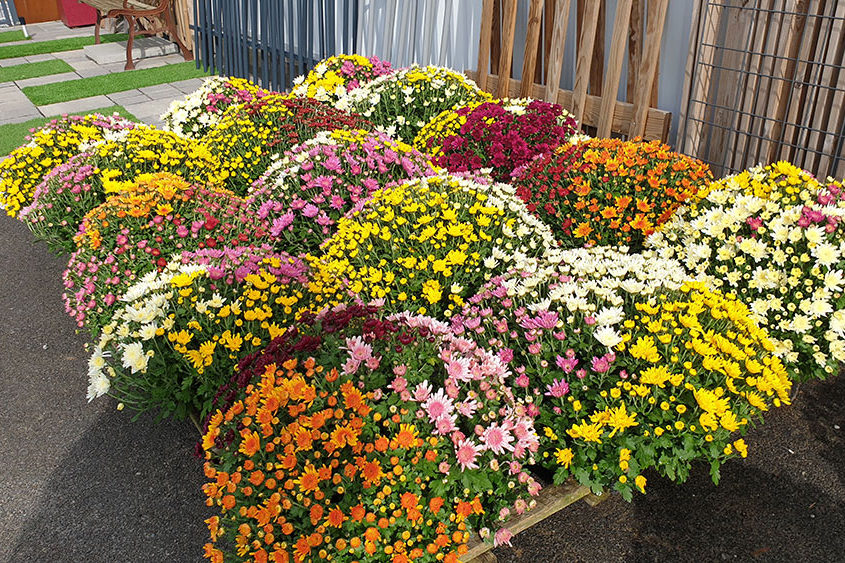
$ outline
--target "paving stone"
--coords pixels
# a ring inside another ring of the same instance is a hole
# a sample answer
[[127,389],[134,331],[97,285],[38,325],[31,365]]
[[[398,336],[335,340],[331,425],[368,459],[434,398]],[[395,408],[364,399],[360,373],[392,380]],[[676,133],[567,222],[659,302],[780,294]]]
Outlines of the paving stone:
[[110,73],[106,70],[96,66],[91,68],[76,69],[76,73],[81,77],[85,78],[89,77],[106,75]]
[[[165,55],[179,51],[176,44],[159,37],[141,37],[134,40],[132,52],[134,60]],[[127,41],[87,46],[83,48],[87,56],[99,64],[103,65],[111,63],[125,62]]]
[[157,85],[139,88],[140,91],[152,99],[167,99],[168,101],[176,98],[180,98],[183,96],[183,92],[168,84]]
[[84,61],[87,62],[91,62],[94,64],[85,54],[83,50],[79,49],[80,50],[67,51],[63,52],[55,53],[55,57],[63,60],[69,63],[80,62]]
[[30,112],[13,114],[8,113],[4,110],[0,110],[0,125],[19,123],[25,122],[42,116],[42,114],[36,110],[34,112]]
[[67,81],[70,80],[78,79],[79,75],[73,72],[68,72],[64,73],[56,74],[26,79],[17,81],[16,84],[20,89],[28,86],[33,86]]
[[189,94],[195,91],[203,85],[203,79],[199,78],[194,78],[186,80],[170,83],[170,85],[177,89],[185,94]]
[[42,114],[46,116],[50,116],[79,113],[113,105],[110,99],[104,95],[101,95],[75,100],[47,105],[38,107]]
[[41,54],[29,56],[25,57],[27,62],[32,63],[45,61],[50,60],[54,60],[55,56],[49,53],[47,54]]
[[108,96],[112,101],[119,105],[141,103],[146,101],[150,101],[150,97],[136,89],[110,94]]
[[0,59],[0,67],[4,67],[15,66],[21,64],[25,64],[28,62],[26,57],[16,57],[14,58]]

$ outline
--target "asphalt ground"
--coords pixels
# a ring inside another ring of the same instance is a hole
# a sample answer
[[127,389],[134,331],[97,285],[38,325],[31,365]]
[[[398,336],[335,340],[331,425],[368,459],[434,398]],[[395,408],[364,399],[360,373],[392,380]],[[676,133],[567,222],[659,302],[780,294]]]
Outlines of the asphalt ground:
[[[155,422],[148,416],[132,423],[130,414],[117,411],[111,398],[86,403],[87,359],[83,346],[86,340],[63,310],[61,276],[66,261],[33,240],[24,225],[4,215],[0,219],[0,562],[199,562],[206,532],[203,520],[213,513],[204,505],[202,465],[191,453],[198,434],[189,422]],[[748,432],[749,458],[724,465],[720,486],[712,485],[707,466],[696,467],[689,481],[681,486],[648,473],[647,495],[638,495],[630,505],[615,495],[594,508],[580,501],[514,538],[512,546],[494,550],[501,562],[610,561],[845,561],[845,378],[802,385],[795,405],[769,413],[766,424]]]

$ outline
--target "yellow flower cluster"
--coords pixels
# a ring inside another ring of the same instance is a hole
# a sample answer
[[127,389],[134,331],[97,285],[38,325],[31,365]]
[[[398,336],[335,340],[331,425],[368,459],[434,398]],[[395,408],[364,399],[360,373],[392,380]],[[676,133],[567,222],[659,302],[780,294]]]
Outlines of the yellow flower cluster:
[[371,59],[355,54],[339,54],[320,61],[307,75],[296,78],[291,93],[295,96],[312,98],[324,102],[332,104],[351,90],[372,79],[392,72],[390,64],[375,57]]
[[786,206],[802,204],[812,200],[814,196],[824,186],[812,174],[786,161],[780,161],[764,166],[758,166],[713,182],[706,186],[700,194],[701,198],[697,203],[706,207],[709,203],[713,203],[712,198],[708,197],[715,192],[722,192],[726,194],[739,193],[775,202],[782,206]]
[[131,185],[139,174],[165,172],[179,175],[190,183],[205,184],[208,178],[220,165],[219,159],[203,145],[189,140],[174,133],[146,126],[140,126],[127,132],[119,138],[101,143],[94,148],[94,159],[100,170],[103,188],[106,194],[118,192]]
[[6,213],[13,217],[31,201],[35,188],[46,174],[55,167],[62,164],[81,151],[81,146],[87,143],[102,141],[106,132],[132,127],[132,123],[115,116],[109,117],[94,114],[83,116],[71,116],[50,124],[32,134],[28,143],[12,151],[9,156],[0,161],[0,207],[5,208]]
[[519,201],[494,192],[498,185],[488,187],[459,177],[443,175],[419,179],[376,192],[364,208],[340,220],[337,234],[325,243],[322,261],[325,271],[336,277],[348,280],[350,290],[368,300],[383,300],[387,309],[393,311],[409,310],[424,314],[450,314],[464,305],[464,298],[473,295],[488,278],[509,267],[527,266],[516,257],[539,257],[552,246],[551,235],[533,223]]

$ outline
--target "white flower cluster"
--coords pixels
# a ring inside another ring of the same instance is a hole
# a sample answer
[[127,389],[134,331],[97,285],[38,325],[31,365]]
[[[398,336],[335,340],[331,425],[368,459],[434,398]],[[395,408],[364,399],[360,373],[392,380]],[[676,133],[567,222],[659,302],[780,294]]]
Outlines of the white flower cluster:
[[[89,384],[87,397],[90,401],[109,392],[113,380],[123,373],[140,374],[146,373],[151,359],[155,356],[155,346],[151,341],[174,327],[173,310],[173,301],[181,287],[189,284],[199,275],[205,274],[205,267],[197,264],[182,264],[174,257],[162,272],[153,271],[148,273],[126,291],[120,300],[124,304],[117,308],[110,323],[104,327],[89,360]],[[207,302],[198,302],[192,308],[198,312],[224,306],[226,300],[215,293]]]
[[685,210],[670,221],[662,231],[651,236],[647,243],[665,258],[677,258],[691,275],[697,276],[713,288],[734,293],[749,306],[753,320],[769,332],[777,354],[799,380],[814,375],[822,377],[836,372],[840,361],[845,361],[845,311],[842,300],[845,283],[845,240],[842,223],[845,216],[845,201],[838,196],[840,189],[833,185],[835,195],[828,194],[820,184],[807,183],[809,189],[798,183],[789,193],[795,197],[784,197],[782,185],[789,186],[790,180],[783,180],[770,192],[746,189],[747,182],[766,182],[759,169],[742,177],[723,180],[721,188],[710,192],[702,203],[695,208]]
[[358,113],[373,122],[378,130],[409,143],[413,141],[419,130],[442,111],[478,100],[489,99],[489,95],[479,89],[475,83],[463,75],[446,68],[433,66],[421,67],[416,65],[379,77],[349,92],[338,100],[336,107],[342,110]]

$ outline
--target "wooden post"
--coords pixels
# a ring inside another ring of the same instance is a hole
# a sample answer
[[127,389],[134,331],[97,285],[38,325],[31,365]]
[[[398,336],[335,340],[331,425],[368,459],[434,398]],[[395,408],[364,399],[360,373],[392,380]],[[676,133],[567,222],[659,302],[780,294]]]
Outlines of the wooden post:
[[502,41],[498,69],[499,80],[497,94],[497,98],[503,98],[508,96],[508,89],[510,78],[514,46],[516,19],[518,4],[517,0],[502,0],[503,6]]
[[523,67],[521,75],[521,82],[520,97],[528,97],[530,93],[532,85],[534,81],[535,69],[537,61],[539,41],[544,0],[531,0],[526,32],[526,40],[524,54]]
[[629,27],[628,50],[628,70],[626,88],[626,101],[630,102],[634,102],[634,91],[636,90],[637,76],[642,59],[642,46],[644,31],[644,5],[647,0],[633,0],[632,9]]
[[644,134],[647,115],[656,75],[659,54],[666,14],[668,7],[668,0],[650,0],[655,4],[654,17],[648,18],[645,46],[638,74],[639,78],[634,96],[634,113],[632,122],[630,136],[639,137]]
[[493,24],[494,0],[484,0],[482,8],[481,21],[481,26],[478,57],[477,76],[476,82],[481,90],[486,90],[487,80],[489,73],[491,39]]
[[576,67],[576,76],[574,85],[572,109],[575,119],[580,123],[582,122],[592,67],[595,58],[593,52],[596,39],[601,0],[579,0],[579,6],[584,5],[584,10],[582,14],[582,24],[579,28],[580,34]]
[[789,103],[791,99],[790,91],[794,83],[796,71],[796,59],[800,50],[810,0],[797,0],[797,4],[793,15],[787,52],[787,60],[777,99],[777,107],[774,114],[774,122],[770,136],[772,143],[769,147],[768,162],[772,162],[778,159],[783,142],[783,131],[785,118]]
[[570,8],[570,0],[558,0],[555,10],[550,53],[547,63],[546,86],[546,91],[545,100],[554,103],[557,98],[557,94],[560,86],[560,77],[562,69],[566,34],[567,27]]
[[616,99],[621,76],[624,53],[626,45],[628,26],[631,12],[632,0],[618,0],[611,45],[607,68],[602,87],[602,98],[601,113],[597,130],[597,137],[604,138],[610,136],[612,127],[612,112]]

